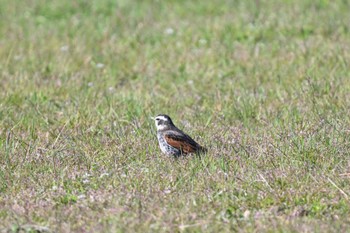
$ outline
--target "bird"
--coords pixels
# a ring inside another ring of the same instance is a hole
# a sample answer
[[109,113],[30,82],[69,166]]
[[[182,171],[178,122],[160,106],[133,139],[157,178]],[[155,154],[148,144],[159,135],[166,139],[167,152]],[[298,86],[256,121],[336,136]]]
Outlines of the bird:
[[160,114],[153,118],[157,129],[157,137],[161,151],[167,155],[171,155],[177,157],[181,155],[184,155],[192,153],[198,154],[207,152],[207,149],[200,145],[189,136],[175,126],[171,118],[167,115],[163,114]]

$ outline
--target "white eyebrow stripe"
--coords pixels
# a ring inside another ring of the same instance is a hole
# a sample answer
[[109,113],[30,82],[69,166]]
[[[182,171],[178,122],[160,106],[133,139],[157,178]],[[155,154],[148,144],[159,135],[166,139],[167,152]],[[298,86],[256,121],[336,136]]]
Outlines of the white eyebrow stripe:
[[157,119],[166,121],[169,120],[165,117],[163,116],[158,116],[158,117],[155,118]]

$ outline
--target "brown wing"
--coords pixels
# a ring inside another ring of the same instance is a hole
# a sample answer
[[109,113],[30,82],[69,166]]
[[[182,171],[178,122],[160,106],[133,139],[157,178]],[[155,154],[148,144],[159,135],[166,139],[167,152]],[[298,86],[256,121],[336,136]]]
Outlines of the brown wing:
[[171,134],[166,134],[164,137],[168,144],[175,148],[179,149],[183,153],[192,153],[196,152],[199,147],[200,149],[200,147],[192,138],[185,134],[183,135],[174,134],[170,133]]

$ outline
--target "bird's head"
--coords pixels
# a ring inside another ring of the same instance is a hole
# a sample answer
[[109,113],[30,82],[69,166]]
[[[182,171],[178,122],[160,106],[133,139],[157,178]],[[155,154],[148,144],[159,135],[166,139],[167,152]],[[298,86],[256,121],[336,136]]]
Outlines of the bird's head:
[[157,128],[157,130],[162,130],[167,129],[174,125],[171,119],[168,115],[162,114],[161,114],[157,115],[157,116],[153,118],[155,122],[155,124]]

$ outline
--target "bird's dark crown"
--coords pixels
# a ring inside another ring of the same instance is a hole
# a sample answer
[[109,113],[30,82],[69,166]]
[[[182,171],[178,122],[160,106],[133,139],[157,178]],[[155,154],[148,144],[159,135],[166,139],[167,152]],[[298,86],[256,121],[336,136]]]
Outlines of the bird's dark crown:
[[[174,126],[174,125],[171,119],[168,115],[164,114],[160,114],[158,115],[154,118],[155,120],[155,121],[157,128],[160,126],[170,126]],[[162,128],[164,127],[160,127]]]

